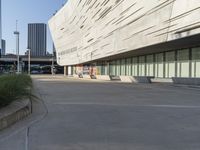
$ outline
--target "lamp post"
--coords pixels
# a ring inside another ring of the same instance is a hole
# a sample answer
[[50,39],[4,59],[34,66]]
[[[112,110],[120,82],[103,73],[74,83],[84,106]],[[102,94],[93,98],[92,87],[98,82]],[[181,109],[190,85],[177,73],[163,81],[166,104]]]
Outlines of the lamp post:
[[54,54],[52,54],[52,68],[51,66],[52,75],[54,75]]
[[15,30],[14,35],[16,35],[16,47],[17,61],[17,73],[20,73],[20,63],[19,60],[20,62],[19,55],[19,34],[20,34],[17,30],[17,25],[18,21],[16,21],[16,32]]
[[27,48],[28,54],[28,73],[30,76],[31,72],[30,60],[31,58],[30,59],[31,55],[31,49],[29,48]]

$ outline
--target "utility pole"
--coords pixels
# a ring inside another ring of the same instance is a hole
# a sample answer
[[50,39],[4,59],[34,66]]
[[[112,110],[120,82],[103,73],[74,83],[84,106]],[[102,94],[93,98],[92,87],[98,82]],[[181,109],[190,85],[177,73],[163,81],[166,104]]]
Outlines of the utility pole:
[[52,68],[51,66],[52,70],[51,68],[52,74],[53,76],[54,74],[54,54],[52,54]]
[[16,35],[16,48],[17,62],[17,72],[19,75],[20,71],[20,66],[19,53],[19,34],[20,34],[17,28],[18,26],[18,20],[16,20],[16,31],[14,31],[14,35]]
[[30,76],[31,72],[31,65],[30,62],[31,64],[30,58],[31,60],[31,49],[27,48],[28,54],[28,73]]

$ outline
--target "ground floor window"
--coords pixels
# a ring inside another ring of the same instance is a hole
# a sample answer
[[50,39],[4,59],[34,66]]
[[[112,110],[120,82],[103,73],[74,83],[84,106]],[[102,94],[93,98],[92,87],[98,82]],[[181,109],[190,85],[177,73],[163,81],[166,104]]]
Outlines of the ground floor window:
[[189,57],[189,49],[184,49],[186,50],[179,50],[177,53],[177,77],[189,77],[190,71],[190,66],[189,62],[190,64]]
[[109,69],[110,67],[110,75],[116,75],[116,61],[111,61],[110,64]]
[[107,75],[107,65],[104,61],[102,64],[101,71],[101,75]]
[[121,69],[120,60],[117,60],[116,63],[116,76],[120,76],[121,72],[119,71],[121,71],[120,67]]
[[140,56],[139,59],[139,76],[145,76],[145,56]]
[[121,59],[121,70],[120,75],[124,75],[122,76],[126,75],[126,60],[125,59]]
[[127,76],[131,76],[132,75],[132,71],[131,73],[132,69],[131,67],[133,66],[131,66],[132,64],[131,58],[127,58],[129,59],[126,59],[126,74]]
[[[186,49],[181,50],[177,50],[160,53],[156,53],[142,56],[137,56],[130,58],[119,59],[110,61],[109,63],[105,61],[106,62],[100,62],[93,64],[93,69],[97,75],[109,75],[118,76],[122,75],[133,76],[154,76],[157,78],[162,78],[183,77],[200,77],[200,47],[196,48]],[[81,67],[84,70],[80,71],[87,75],[89,69],[89,65],[85,65]],[[77,66],[72,68],[73,74],[80,72],[79,67]]]
[[191,73],[192,77],[200,77],[200,47],[198,48],[193,48],[192,51],[192,59],[191,63],[192,69],[192,75]]
[[155,54],[155,77],[162,78],[164,77],[164,53],[158,53],[160,54]]
[[134,76],[138,76],[138,58],[137,57],[133,57],[132,60],[132,75]]
[[165,77],[168,78],[175,77],[176,64],[175,55],[175,51],[171,51],[173,52],[166,52],[165,55]]
[[146,75],[149,76],[154,76],[154,55],[147,55],[146,58]]

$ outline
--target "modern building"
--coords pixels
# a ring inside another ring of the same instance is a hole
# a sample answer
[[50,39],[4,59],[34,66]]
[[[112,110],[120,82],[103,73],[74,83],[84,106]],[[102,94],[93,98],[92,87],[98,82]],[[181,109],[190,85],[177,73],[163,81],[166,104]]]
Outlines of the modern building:
[[2,45],[1,46],[2,50],[1,51],[1,55],[5,55],[6,53],[6,41],[2,39],[1,43]]
[[113,0],[69,0],[49,21],[50,29],[56,50],[58,64],[64,66],[68,67],[68,74],[75,74],[79,73],[101,75],[126,76],[154,76],[158,78],[185,77],[200,77],[200,0],[194,0]]
[[28,47],[31,51],[31,55],[34,56],[44,56],[46,55],[47,35],[47,28],[46,24],[42,23],[30,23],[32,24],[28,24]]

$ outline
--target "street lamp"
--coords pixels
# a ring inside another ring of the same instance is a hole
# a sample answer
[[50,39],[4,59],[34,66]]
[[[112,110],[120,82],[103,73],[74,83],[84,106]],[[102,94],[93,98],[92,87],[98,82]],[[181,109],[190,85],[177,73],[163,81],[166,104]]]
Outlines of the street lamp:
[[28,74],[30,75],[31,74],[31,70],[30,61],[31,49],[29,48],[27,48],[28,56]]
[[16,31],[14,31],[14,35],[16,35],[16,47],[17,61],[17,72],[19,75],[20,71],[20,64],[19,51],[19,34],[20,34],[17,30],[17,25],[18,21],[16,21]]
[[52,54],[52,68],[51,66],[52,75],[54,75],[54,54]]

